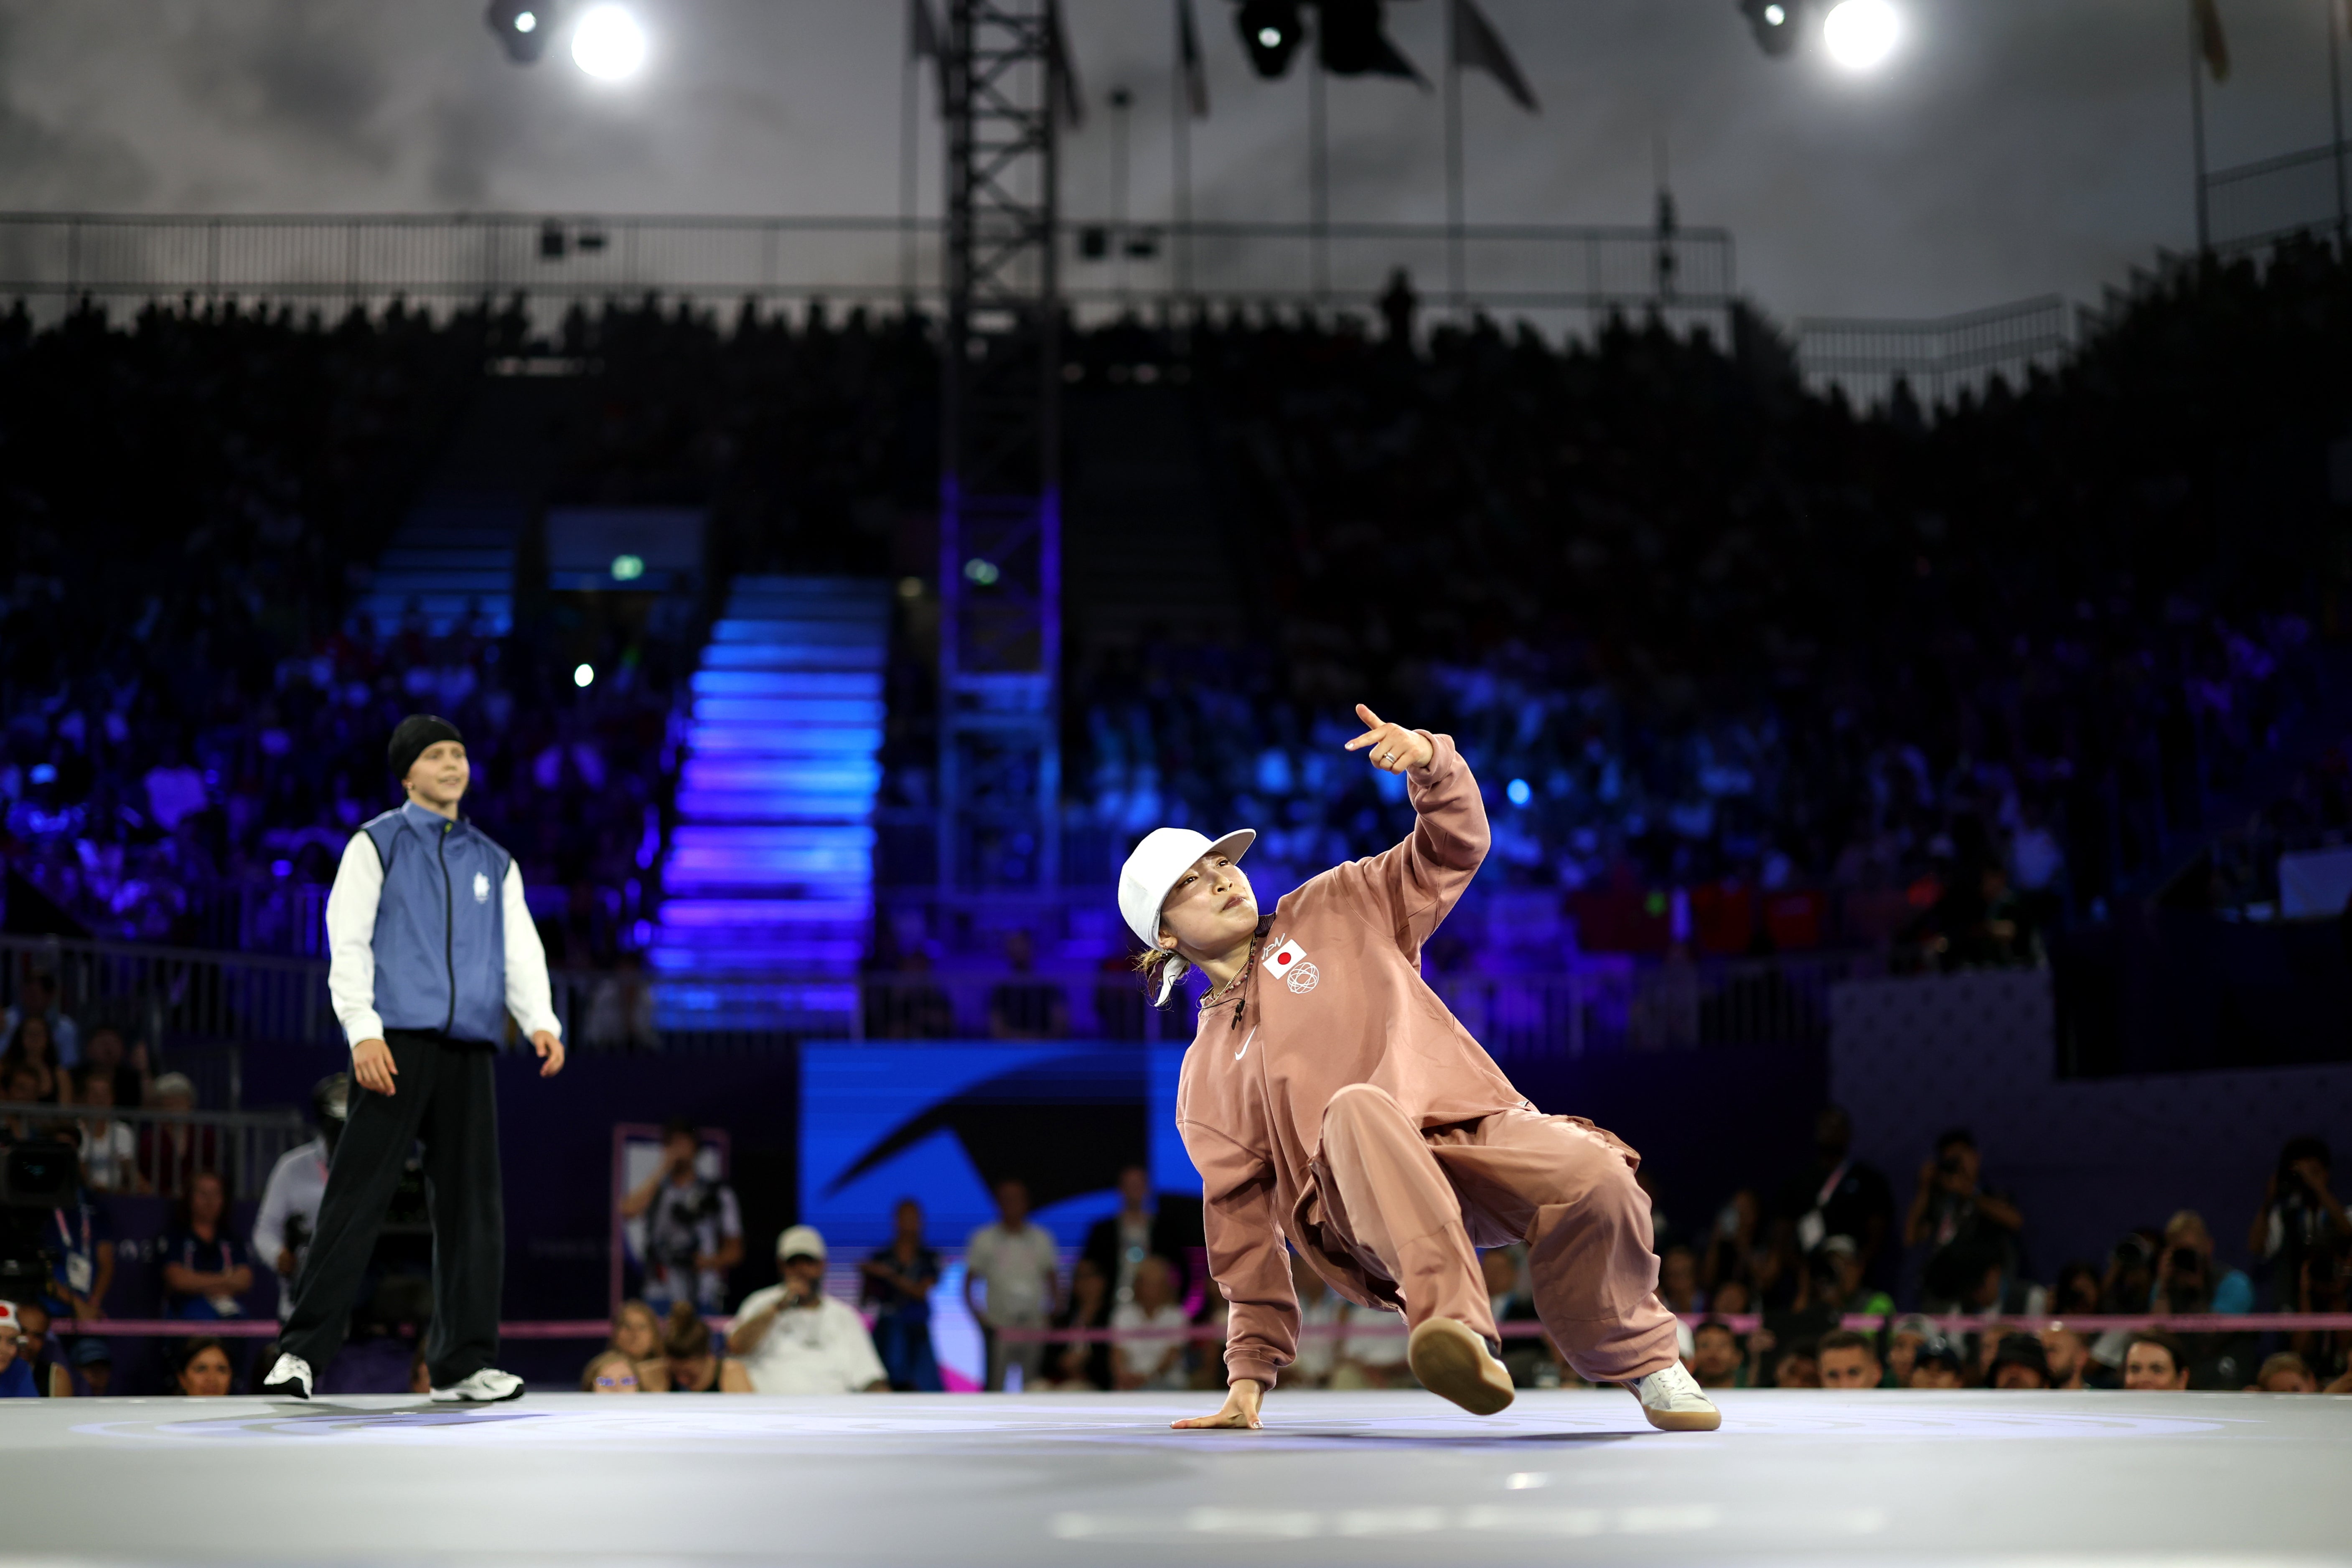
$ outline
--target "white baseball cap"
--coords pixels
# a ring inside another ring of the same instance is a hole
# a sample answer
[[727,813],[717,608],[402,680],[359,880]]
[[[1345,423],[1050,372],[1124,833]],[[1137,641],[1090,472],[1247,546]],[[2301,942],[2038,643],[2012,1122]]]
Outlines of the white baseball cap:
[[[1241,828],[1213,841],[1200,832],[1186,828],[1160,827],[1147,835],[1135,847],[1122,867],[1118,888],[1118,909],[1130,929],[1148,948],[1159,946],[1160,911],[1171,891],[1186,870],[1205,855],[1221,853],[1237,863],[1256,837],[1255,829]],[[1190,968],[1181,958],[1172,958],[1164,964],[1157,1003],[1163,1005],[1173,985]]]
[[776,1255],[780,1260],[797,1256],[806,1256],[820,1261],[825,1260],[827,1255],[825,1243],[822,1236],[814,1226],[797,1224],[781,1233],[777,1241]]

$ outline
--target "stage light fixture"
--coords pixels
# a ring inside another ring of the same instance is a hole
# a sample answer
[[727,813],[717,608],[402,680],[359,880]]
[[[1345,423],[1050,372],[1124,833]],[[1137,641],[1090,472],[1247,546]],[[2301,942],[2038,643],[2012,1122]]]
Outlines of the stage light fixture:
[[584,73],[601,79],[620,79],[636,73],[644,62],[647,49],[646,35],[634,16],[621,5],[608,4],[596,5],[583,15],[573,32],[572,48],[573,61]]
[[595,672],[592,665],[584,662],[576,666],[572,675],[573,681],[576,688],[585,689],[592,685],[595,678]]
[[1874,69],[1892,54],[1900,38],[1901,18],[1888,0],[1841,0],[1829,10],[1823,21],[1823,43],[1832,61],[1848,70]]
[[1794,49],[1799,40],[1803,0],[1739,0],[1738,9],[1748,22],[1759,47],[1769,57],[1784,57]]
[[1291,58],[1305,36],[1297,0],[1244,0],[1236,13],[1236,26],[1254,70],[1262,78],[1277,79],[1286,72]]
[[485,12],[485,23],[499,40],[509,59],[515,64],[534,64],[541,58],[560,18],[553,0],[491,0]]

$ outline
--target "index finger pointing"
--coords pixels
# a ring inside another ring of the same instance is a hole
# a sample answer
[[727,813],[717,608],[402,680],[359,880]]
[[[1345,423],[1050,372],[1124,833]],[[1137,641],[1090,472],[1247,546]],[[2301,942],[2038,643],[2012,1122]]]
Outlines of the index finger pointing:
[[1355,707],[1355,710],[1360,721],[1370,728],[1378,729],[1385,722],[1365,704],[1360,702]]

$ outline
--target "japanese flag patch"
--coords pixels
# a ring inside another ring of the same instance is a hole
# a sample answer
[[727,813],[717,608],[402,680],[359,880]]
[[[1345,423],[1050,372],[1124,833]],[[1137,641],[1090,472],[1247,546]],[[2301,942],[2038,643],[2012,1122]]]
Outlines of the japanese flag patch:
[[1286,941],[1263,962],[1263,966],[1268,973],[1280,978],[1291,992],[1301,994],[1312,991],[1319,981],[1319,973],[1315,965],[1307,959],[1303,949],[1294,941]]

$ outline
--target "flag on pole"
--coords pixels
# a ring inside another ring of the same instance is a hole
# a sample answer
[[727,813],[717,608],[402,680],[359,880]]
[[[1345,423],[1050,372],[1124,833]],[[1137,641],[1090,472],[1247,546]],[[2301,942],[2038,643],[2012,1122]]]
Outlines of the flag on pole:
[[1049,48],[1052,75],[1059,100],[1058,106],[1065,124],[1073,131],[1082,125],[1084,117],[1083,97],[1063,22],[1063,14],[1059,0],[1048,0]]
[[[1502,38],[1473,0],[1451,0],[1452,68],[1483,69],[1492,76],[1514,101],[1531,113],[1539,113],[1539,104]],[[2208,7],[2212,0],[2200,0]]]
[[929,0],[909,0],[908,45],[910,60],[931,59],[937,76],[940,100],[943,106],[947,96],[947,53],[942,37],[931,14]]
[[2230,54],[2216,0],[2191,0],[2195,28],[2199,51],[2213,80],[2219,82],[2228,79],[2231,67]]
[[1190,114],[1193,119],[1205,119],[1209,112],[1209,102],[1204,64],[1200,47],[1191,0],[1175,0],[1183,83]]

